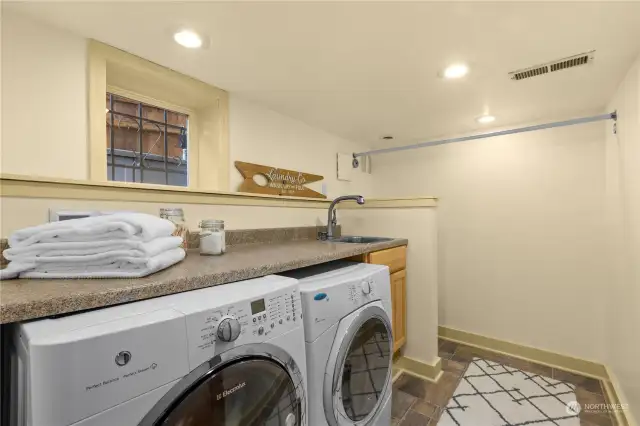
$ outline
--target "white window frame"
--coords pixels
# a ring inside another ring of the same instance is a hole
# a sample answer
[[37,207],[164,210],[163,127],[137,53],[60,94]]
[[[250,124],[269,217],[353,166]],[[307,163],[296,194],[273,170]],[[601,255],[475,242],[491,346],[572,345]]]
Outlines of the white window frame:
[[[191,175],[191,166],[196,159],[192,160],[191,155],[194,150],[192,150],[192,145],[195,146],[195,152],[197,152],[198,139],[197,130],[197,111],[161,100],[156,99],[115,86],[107,84],[106,91],[112,94],[124,97],[131,100],[152,106],[188,115],[187,138],[187,177],[188,183],[187,187],[198,187],[191,185],[191,179],[195,177]],[[192,132],[196,135],[192,140],[191,136]],[[173,186],[171,185],[163,185],[166,186]]]

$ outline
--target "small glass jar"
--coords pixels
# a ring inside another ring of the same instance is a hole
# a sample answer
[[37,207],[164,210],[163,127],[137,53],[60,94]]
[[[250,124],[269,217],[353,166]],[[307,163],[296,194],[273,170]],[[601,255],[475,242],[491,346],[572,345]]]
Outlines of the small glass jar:
[[225,253],[226,249],[224,221],[220,220],[206,219],[208,220],[202,220],[200,224],[200,255],[221,255]]
[[181,237],[183,241],[181,247],[186,251],[188,248],[189,232],[184,213],[182,208],[160,208],[160,217],[169,220],[174,223],[176,227],[173,235]]

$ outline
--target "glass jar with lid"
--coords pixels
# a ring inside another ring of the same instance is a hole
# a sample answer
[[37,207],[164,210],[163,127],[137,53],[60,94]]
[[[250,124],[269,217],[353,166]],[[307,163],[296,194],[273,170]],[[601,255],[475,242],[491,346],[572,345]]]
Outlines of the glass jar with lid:
[[226,249],[224,221],[211,219],[207,219],[200,222],[200,255],[221,255],[225,253]]
[[183,241],[181,247],[186,251],[188,247],[189,232],[184,213],[182,208],[160,208],[160,216],[161,218],[169,220],[174,223],[176,227],[173,235],[181,237]]

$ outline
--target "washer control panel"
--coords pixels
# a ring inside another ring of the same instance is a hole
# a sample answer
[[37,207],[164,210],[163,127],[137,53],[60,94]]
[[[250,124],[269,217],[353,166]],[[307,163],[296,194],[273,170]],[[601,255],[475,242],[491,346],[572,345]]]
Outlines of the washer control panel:
[[377,296],[375,280],[371,277],[359,281],[348,283],[348,299],[355,305],[359,306],[377,298]]
[[228,349],[236,345],[261,342],[287,332],[302,325],[302,315],[301,302],[299,290],[295,287],[248,300],[209,310],[190,314],[186,317],[190,350],[190,363],[203,362],[220,352]]
[[[267,334],[271,330],[279,329],[283,327],[287,327],[288,324],[299,325],[302,319],[302,313],[300,296],[299,291],[295,290],[277,294],[273,294],[263,299],[256,300],[251,302],[252,308],[253,322],[257,327],[258,335]],[[257,309],[254,313],[253,309],[254,305]]]

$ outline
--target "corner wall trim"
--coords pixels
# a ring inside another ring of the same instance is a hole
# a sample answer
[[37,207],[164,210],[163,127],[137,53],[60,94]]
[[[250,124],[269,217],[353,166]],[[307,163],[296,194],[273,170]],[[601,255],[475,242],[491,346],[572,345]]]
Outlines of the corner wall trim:
[[434,364],[429,364],[422,361],[404,356],[400,356],[395,362],[395,366],[410,374],[415,375],[433,382],[437,382],[442,374],[442,360],[438,357]]
[[638,426],[638,423],[629,409],[629,402],[626,398],[622,390],[615,374],[607,366],[606,368],[610,381],[603,381],[603,386],[608,398],[608,403],[615,404],[625,404],[628,408],[625,410],[615,410],[614,415],[618,424],[621,426]]
[[498,339],[443,326],[438,326],[438,333],[440,338],[505,354],[537,363],[556,368],[603,380],[610,380],[605,366],[599,363],[553,352]]

